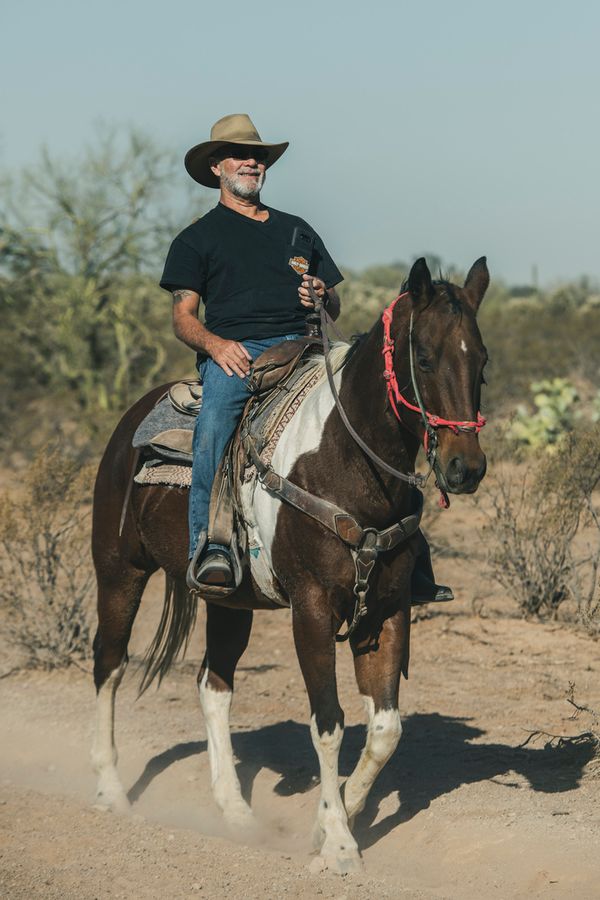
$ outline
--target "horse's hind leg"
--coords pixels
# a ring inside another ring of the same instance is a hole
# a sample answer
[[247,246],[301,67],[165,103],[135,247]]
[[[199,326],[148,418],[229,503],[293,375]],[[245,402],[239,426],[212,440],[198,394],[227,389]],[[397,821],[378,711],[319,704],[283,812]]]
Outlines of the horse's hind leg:
[[92,762],[98,777],[96,805],[123,812],[129,810],[129,802],[116,771],[117,753],[114,738],[114,713],[115,695],[127,666],[127,647],[133,623],[149,573],[131,569],[117,580],[104,580],[98,576],[98,627],[94,641],[94,678],[97,692],[96,723],[92,754]]
[[379,638],[373,649],[362,647],[360,641],[352,641],[356,679],[368,713],[367,739],[359,761],[344,787],[344,799],[349,821],[352,827],[355,818],[363,809],[369,792],[377,776],[396,748],[400,739],[402,729],[398,705],[398,698],[400,675],[408,653],[408,630],[410,626],[410,610],[402,610],[384,621]]
[[207,607],[207,650],[198,678],[200,700],[205,719],[213,795],[227,822],[234,828],[246,829],[255,823],[250,807],[243,798],[235,767],[230,734],[229,715],[233,690],[234,675],[237,664],[248,644],[252,623],[252,611],[215,606],[209,603]]

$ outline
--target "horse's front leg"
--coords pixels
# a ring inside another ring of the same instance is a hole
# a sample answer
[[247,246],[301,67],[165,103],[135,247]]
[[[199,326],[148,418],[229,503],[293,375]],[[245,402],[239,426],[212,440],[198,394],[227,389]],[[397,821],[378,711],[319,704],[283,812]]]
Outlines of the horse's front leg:
[[357,845],[349,830],[347,816],[340,794],[338,770],[338,761],[344,726],[344,716],[338,700],[335,670],[335,627],[327,593],[319,584],[305,585],[301,599],[292,603],[294,637],[299,661],[308,693],[311,713],[311,735],[320,765],[321,793],[314,836],[316,846],[320,848],[319,867],[331,869],[341,874],[359,871],[362,865]]
[[229,825],[236,829],[247,829],[255,824],[251,809],[243,798],[236,771],[230,734],[229,716],[233,692],[234,675],[237,664],[248,644],[252,623],[252,612],[215,606],[208,603],[206,632],[207,638],[207,650],[198,678],[200,701],[205,719],[213,796]]
[[369,640],[352,639],[356,679],[368,713],[368,726],[366,743],[356,767],[344,786],[344,802],[351,828],[357,815],[363,810],[369,792],[377,776],[398,745],[402,731],[398,704],[399,682],[403,666],[408,663],[410,612],[408,608],[400,610],[384,621],[377,641],[371,644]]

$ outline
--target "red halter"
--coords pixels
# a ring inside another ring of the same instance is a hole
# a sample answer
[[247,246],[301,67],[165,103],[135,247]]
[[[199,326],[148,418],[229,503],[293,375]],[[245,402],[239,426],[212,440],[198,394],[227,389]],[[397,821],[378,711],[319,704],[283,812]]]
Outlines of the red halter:
[[[393,364],[394,342],[391,336],[391,327],[394,308],[399,300],[408,296],[408,292],[403,292],[383,311],[382,318],[384,333],[384,341],[382,351],[385,364],[384,375],[387,385],[388,398],[393,411],[398,420],[402,421],[398,405],[402,405],[408,409],[421,415],[425,429],[423,443],[428,459],[430,454],[430,435],[435,428],[448,427],[456,434],[460,432],[474,432],[478,434],[486,423],[485,419],[478,410],[476,421],[449,420],[429,412],[420,406],[410,403],[402,394],[399,388]],[[446,493],[441,490],[442,498],[439,505],[448,506],[449,502]],[[419,400],[418,388],[413,376],[413,387]],[[412,347],[411,349],[411,375],[412,373]]]

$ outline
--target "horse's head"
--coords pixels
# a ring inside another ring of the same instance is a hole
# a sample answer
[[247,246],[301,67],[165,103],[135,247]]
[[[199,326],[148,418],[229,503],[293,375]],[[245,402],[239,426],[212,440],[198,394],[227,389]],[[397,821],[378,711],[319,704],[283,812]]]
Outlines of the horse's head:
[[409,296],[405,299],[411,309],[409,350],[413,364],[407,376],[406,343],[397,337],[394,363],[402,395],[410,398],[414,407],[419,407],[420,433],[431,458],[439,487],[445,492],[470,493],[476,490],[486,471],[486,458],[479,445],[478,433],[484,421],[480,414],[480,394],[487,355],[476,320],[477,311],[489,284],[489,276],[485,256],[473,263],[462,288],[444,281],[433,281],[424,258],[417,260],[410,271],[407,286]]

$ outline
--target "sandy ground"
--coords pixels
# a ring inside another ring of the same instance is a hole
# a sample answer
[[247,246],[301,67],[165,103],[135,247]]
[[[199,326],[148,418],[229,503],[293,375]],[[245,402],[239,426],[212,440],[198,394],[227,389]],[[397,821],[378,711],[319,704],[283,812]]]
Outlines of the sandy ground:
[[[121,776],[134,806],[132,816],[121,817],[93,809],[94,779],[89,761],[94,705],[92,677],[84,671],[15,673],[0,680],[1,739],[0,756],[0,896],[10,898],[277,898],[281,897],[366,898],[596,898],[600,896],[600,780],[590,768],[590,750],[584,746],[545,749],[543,740],[520,748],[530,729],[570,735],[585,729],[564,698],[570,682],[575,682],[579,699],[600,708],[600,644],[564,626],[535,624],[508,617],[512,603],[483,583],[480,566],[459,554],[473,542],[471,512],[466,500],[436,525],[436,537],[459,553],[442,556],[437,565],[439,579],[453,584],[460,599],[413,625],[410,679],[400,688],[404,731],[399,748],[374,787],[367,809],[357,822],[357,837],[366,863],[363,875],[340,878],[330,873],[310,874],[310,834],[318,799],[317,765],[309,734],[307,701],[294,651],[288,611],[256,614],[252,641],[239,669],[232,715],[233,742],[244,792],[250,797],[263,831],[252,846],[238,844],[227,832],[211,796],[205,732],[195,690],[195,672],[203,652],[202,615],[186,661],[177,665],[161,688],[136,701],[138,676],[133,660],[117,699],[117,735]],[[350,651],[342,644],[338,654],[340,692],[347,724],[341,758],[341,774],[347,777],[357,759],[364,738],[363,711],[354,682]],[[144,599],[131,644],[138,658],[153,633],[160,607],[161,581],[154,579]],[[473,603],[483,609],[484,617],[472,616]]]

